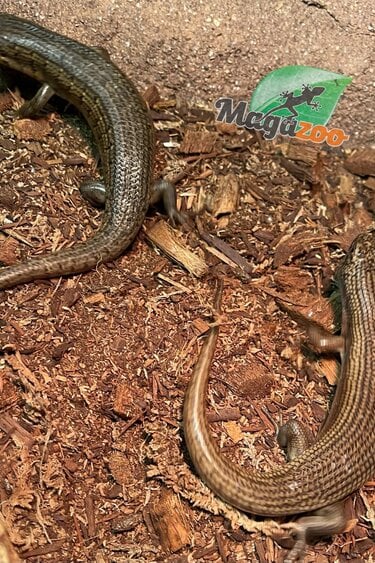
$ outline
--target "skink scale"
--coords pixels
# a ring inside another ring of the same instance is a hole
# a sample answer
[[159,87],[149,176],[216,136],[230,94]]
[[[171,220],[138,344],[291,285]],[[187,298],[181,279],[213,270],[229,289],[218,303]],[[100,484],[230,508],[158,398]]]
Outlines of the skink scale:
[[37,279],[82,272],[95,267],[99,264],[117,258],[131,242],[140,228],[149,203],[153,156],[153,128],[145,104],[130,80],[112,63],[96,50],[25,20],[6,13],[0,13],[0,66],[10,67],[49,85],[56,93],[73,104],[82,112],[93,132],[99,149],[106,192],[106,207],[104,221],[99,231],[89,240],[70,249],[37,258],[9,267],[0,269],[0,289]]

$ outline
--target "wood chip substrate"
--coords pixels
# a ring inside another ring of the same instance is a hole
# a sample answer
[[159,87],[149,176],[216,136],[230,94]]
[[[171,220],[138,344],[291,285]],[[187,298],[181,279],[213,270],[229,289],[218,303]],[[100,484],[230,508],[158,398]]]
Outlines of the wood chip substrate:
[[[224,280],[222,328],[211,372],[207,403],[211,431],[224,456],[245,468],[267,469],[286,462],[275,440],[275,428],[290,418],[300,419],[316,433],[331,403],[340,366],[337,356],[320,356],[306,340],[296,318],[309,318],[335,331],[340,329],[340,307],[333,274],[354,237],[372,224],[375,207],[374,148],[330,149],[278,139],[269,143],[254,133],[216,123],[212,108],[189,107],[187,101],[161,100],[155,85],[147,93],[157,134],[156,178],[163,176],[176,184],[179,209],[186,219],[180,227],[170,226],[161,208],[151,209],[134,243],[118,260],[81,275],[26,284],[0,293],[0,386],[1,494],[0,561],[116,563],[131,562],[282,562],[293,542],[276,521],[238,512],[215,497],[197,477],[186,452],[181,421],[184,393],[200,349],[200,338],[208,329],[217,279]],[[17,120],[18,92],[0,96],[0,262],[2,266],[82,243],[98,229],[103,214],[83,201],[77,188],[86,178],[100,178],[100,167],[88,128],[72,107],[50,106],[45,115],[34,120]],[[374,561],[374,481],[346,500],[347,531],[307,547],[305,562],[320,563]]]

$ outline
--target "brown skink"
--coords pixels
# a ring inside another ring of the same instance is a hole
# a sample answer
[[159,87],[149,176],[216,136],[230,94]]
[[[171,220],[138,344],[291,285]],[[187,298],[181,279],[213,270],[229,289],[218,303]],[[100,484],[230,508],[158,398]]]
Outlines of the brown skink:
[[[244,511],[265,516],[280,516],[297,514],[331,506],[362,486],[366,481],[375,475],[375,231],[373,230],[357,237],[338,271],[337,280],[341,295],[343,309],[341,338],[333,337],[334,346],[341,352],[342,366],[333,403],[328,416],[315,442],[293,460],[267,472],[255,470],[245,470],[224,457],[211,437],[205,413],[206,394],[210,368],[219,332],[219,326],[212,326],[204,343],[188,387],[184,405],[183,421],[185,438],[191,459],[199,475],[216,494],[230,504]],[[324,334],[320,338],[323,349],[332,349],[328,336]]]
[[56,93],[76,106],[86,119],[94,134],[101,160],[106,193],[106,204],[105,217],[101,228],[90,240],[71,249],[33,259],[13,266],[0,269],[0,289],[7,288],[27,281],[87,271],[101,263],[114,259],[121,254],[134,238],[142,223],[149,203],[153,158],[153,128],[145,104],[130,80],[105,56],[98,51],[18,17],[0,12],[0,65],[20,71],[49,86]]

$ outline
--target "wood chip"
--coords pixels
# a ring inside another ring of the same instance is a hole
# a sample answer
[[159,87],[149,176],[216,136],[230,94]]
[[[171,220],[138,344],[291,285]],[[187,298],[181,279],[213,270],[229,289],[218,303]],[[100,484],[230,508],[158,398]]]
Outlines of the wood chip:
[[364,181],[364,186],[369,189],[375,191],[375,177],[372,176],[368,178]]
[[325,377],[330,385],[336,385],[337,381],[337,377],[340,369],[340,363],[336,359],[332,358],[321,358],[317,363],[317,372],[321,377]]
[[153,107],[156,103],[160,101],[160,93],[156,85],[152,84],[146,90],[143,94],[143,97],[146,102],[149,106],[149,107]]
[[313,166],[308,166],[303,162],[299,162],[291,161],[281,156],[280,160],[280,164],[291,174],[296,178],[302,182],[306,182],[314,186],[321,187],[322,181],[322,168],[320,158],[315,162]]
[[123,486],[131,486],[128,484],[133,482],[135,477],[135,465],[134,461],[130,456],[118,451],[113,451],[109,457],[108,461],[108,465],[111,473],[115,481],[119,484]]
[[375,148],[368,147],[362,150],[359,150],[346,160],[344,164],[345,168],[350,172],[357,175],[364,176],[375,176]]
[[227,408],[219,409],[216,411],[208,411],[206,415],[208,422],[220,422],[237,421],[240,419],[241,415],[240,409],[237,407],[225,407]]
[[181,144],[180,148],[180,152],[184,154],[200,154],[211,153],[216,150],[219,150],[218,141],[218,134],[214,132],[203,131],[199,131],[188,129],[185,133],[184,138]]
[[233,174],[227,174],[227,175],[219,177],[212,203],[212,213],[215,218],[232,213],[237,209],[239,196],[239,183],[237,177]]
[[218,132],[224,134],[233,136],[237,135],[239,130],[238,127],[235,123],[217,122],[216,121],[215,126]]
[[240,426],[234,421],[227,421],[229,422],[224,422],[223,425],[228,435],[235,444],[241,441],[244,437]]
[[208,272],[208,265],[199,257],[190,250],[187,245],[184,245],[177,236],[176,233],[165,221],[161,220],[153,225],[146,233],[147,238],[167,255],[181,265],[188,271],[196,277],[199,278]]
[[18,254],[19,244],[15,239],[11,237],[7,237],[2,243],[0,247],[0,261],[4,266],[9,266],[18,262],[19,258]]
[[48,120],[44,118],[40,118],[38,119],[19,119],[14,123],[14,127],[17,138],[21,140],[43,140],[52,130],[51,126]]
[[325,245],[328,241],[323,240],[321,237],[313,234],[307,235],[305,231],[294,234],[290,233],[284,236],[279,242],[276,247],[273,262],[275,269],[287,262],[291,259],[313,250],[317,250]]
[[207,233],[201,229],[198,229],[202,238],[209,246],[206,247],[207,250],[216,256],[222,261],[235,269],[240,268],[245,275],[250,275],[253,271],[253,266],[236,250],[227,243],[214,235]]
[[167,490],[163,490],[160,499],[154,502],[150,514],[152,524],[159,538],[159,540],[164,551],[169,551],[173,553],[179,550],[190,542],[190,530],[187,524],[182,506],[178,496]]
[[133,390],[128,383],[119,383],[116,388],[115,397],[113,407],[113,411],[118,415],[124,418],[130,418],[140,414],[141,413],[141,409]]
[[282,143],[280,147],[283,155],[287,158],[294,161],[302,162],[312,167],[316,163],[319,153],[319,149],[306,143],[292,141],[288,143]]
[[3,413],[0,417],[0,429],[10,437],[11,437],[16,445],[20,447],[24,447],[31,448],[35,441],[34,437],[22,426],[12,417],[6,413]]
[[94,503],[92,495],[88,494],[85,498],[85,508],[87,520],[87,527],[88,537],[94,537],[96,534],[96,527],[95,518]]
[[20,559],[15,551],[13,546],[9,538],[6,528],[5,523],[1,517],[0,520],[0,563],[20,563],[21,559]]

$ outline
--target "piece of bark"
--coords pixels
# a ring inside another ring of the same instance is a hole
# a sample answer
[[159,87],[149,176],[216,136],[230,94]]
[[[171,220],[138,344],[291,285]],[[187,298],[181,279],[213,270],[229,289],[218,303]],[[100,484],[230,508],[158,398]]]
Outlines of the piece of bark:
[[203,131],[199,131],[188,129],[185,133],[184,138],[181,144],[180,148],[180,152],[184,154],[199,154],[210,153],[219,148],[218,138],[218,134],[214,132]]
[[238,421],[241,417],[241,413],[239,407],[229,407],[221,409],[217,411],[207,411],[207,419],[209,423],[215,422],[219,422]]
[[227,175],[219,177],[217,187],[212,202],[212,215],[216,218],[233,213],[237,209],[239,196],[239,183],[237,177],[233,174],[227,174]]
[[87,520],[87,528],[88,536],[89,538],[93,538],[96,534],[96,529],[95,514],[94,503],[92,495],[88,494],[89,495],[86,495],[84,503],[85,503],[85,508]]
[[280,159],[280,164],[291,174],[300,181],[309,183],[317,189],[322,185],[323,177],[322,179],[323,174],[321,161],[319,157],[312,167],[300,161],[292,161],[282,157]]
[[161,250],[170,258],[180,264],[189,272],[199,279],[201,277],[208,272],[208,265],[199,257],[195,254],[185,245],[177,237],[175,232],[165,221],[161,220],[153,225],[146,233],[147,238]]
[[113,411],[120,417],[128,419],[135,416],[139,415],[142,411],[142,409],[138,399],[139,399],[135,394],[133,389],[126,383],[119,383],[116,388],[115,397],[113,407]]
[[334,358],[320,358],[316,365],[316,371],[320,377],[325,377],[330,385],[334,385],[337,383],[337,379],[340,369],[340,365],[338,361]]
[[[62,546],[66,546],[67,542],[66,540],[57,540],[52,542],[33,549],[31,549],[22,553],[22,560],[34,558],[38,558],[48,554],[60,552],[61,553]],[[14,562],[9,562],[12,563]]]
[[11,237],[7,237],[0,247],[0,261],[2,265],[6,266],[10,266],[14,264],[19,261],[18,251],[19,247],[19,243],[15,239]]
[[375,176],[375,148],[368,147],[362,150],[359,150],[346,160],[344,164],[345,168],[350,172],[357,175],[362,176]]
[[156,85],[152,84],[146,90],[143,94],[143,97],[151,109],[157,102],[161,101],[160,100],[160,93]]
[[5,523],[1,517],[0,520],[0,563],[20,563],[21,560],[16,553],[8,535],[6,528]]
[[27,119],[22,119],[18,120],[14,123],[14,127],[17,138],[21,140],[44,140],[47,135],[52,131],[51,125],[46,118],[40,118],[35,120]]
[[176,552],[190,542],[190,531],[185,518],[179,498],[173,493],[164,489],[159,500],[154,502],[150,512],[151,521],[156,533],[159,537],[160,543],[164,551]]
[[312,166],[316,163],[319,151],[316,147],[308,145],[309,144],[298,142],[293,142],[288,143],[283,143],[280,148],[284,157],[294,161],[304,162],[306,165]]
[[129,453],[125,455],[124,453],[117,451],[113,451],[110,455],[108,459],[108,466],[113,478],[116,482],[122,486],[129,486],[129,483],[133,483],[135,476],[135,471],[138,470],[137,461],[132,454]]
[[[336,196],[337,195],[340,203],[353,203],[356,198],[356,189],[354,183],[354,179],[352,174],[350,174],[343,169],[341,169],[339,175],[339,184]],[[334,201],[332,207],[336,206],[338,202]]]
[[141,522],[142,518],[140,513],[130,513],[132,514],[122,515],[115,519],[111,524],[111,529],[112,533],[116,533],[117,534],[131,531]]
[[375,191],[375,177],[372,176],[368,178],[364,181],[364,186],[369,189]]
[[[199,231],[202,238],[211,248],[207,247],[207,249],[214,254],[224,262],[235,268],[238,266],[245,275],[250,275],[253,271],[253,266],[236,250],[223,240],[215,236],[204,231],[199,226]],[[212,249],[216,249],[215,253]]]
[[34,437],[13,418],[9,415],[7,413],[3,413],[0,417],[0,429],[5,433],[11,437],[17,446],[21,447],[26,446],[27,448],[31,448],[35,442]]
[[288,233],[281,238],[276,247],[273,262],[274,267],[277,268],[291,260],[307,252],[321,248],[330,243],[337,243],[340,241],[334,240],[328,240],[314,234],[307,236],[305,232],[298,233]]
[[216,121],[215,126],[218,132],[222,134],[233,136],[237,135],[239,130],[237,125],[235,123],[217,122]]

